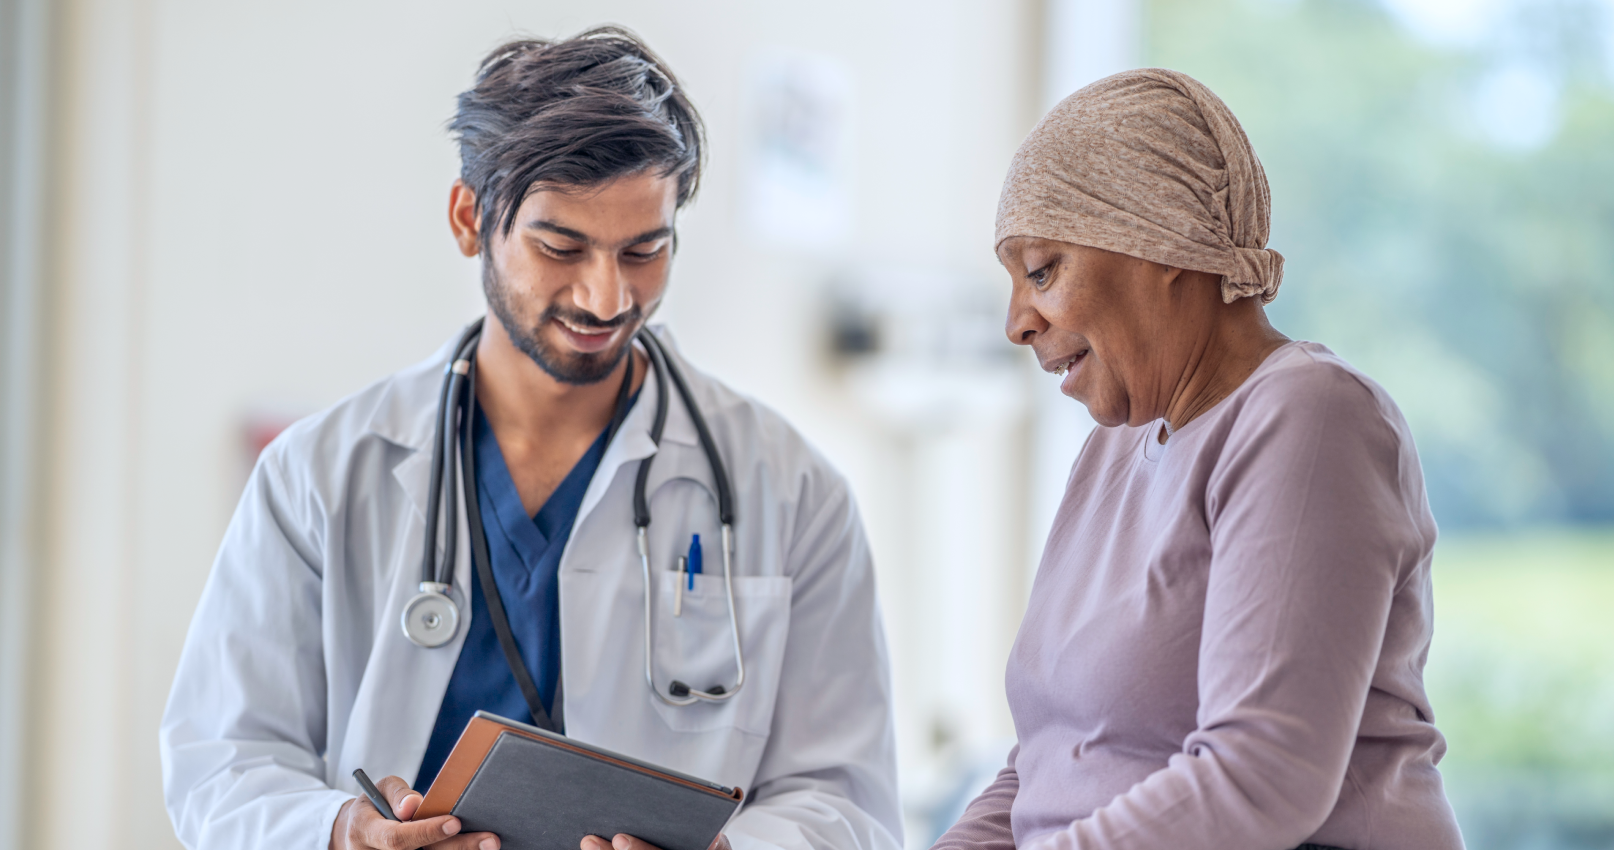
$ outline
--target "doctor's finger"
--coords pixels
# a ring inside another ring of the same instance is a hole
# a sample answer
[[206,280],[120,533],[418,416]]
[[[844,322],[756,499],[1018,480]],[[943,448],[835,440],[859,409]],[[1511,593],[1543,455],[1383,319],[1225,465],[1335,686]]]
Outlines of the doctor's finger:
[[447,815],[416,821],[399,823],[387,820],[372,809],[361,818],[363,846],[377,850],[417,850],[437,843],[460,832],[461,824],[458,818]]
[[661,850],[657,846],[636,837],[625,834],[617,834],[611,839],[610,850]]
[[500,841],[495,834],[487,832],[476,832],[456,836],[429,846],[428,850],[499,850]]
[[385,777],[376,783],[377,789],[380,790],[389,803],[394,813],[400,821],[409,821],[418,809],[423,797],[398,776],[393,775]]

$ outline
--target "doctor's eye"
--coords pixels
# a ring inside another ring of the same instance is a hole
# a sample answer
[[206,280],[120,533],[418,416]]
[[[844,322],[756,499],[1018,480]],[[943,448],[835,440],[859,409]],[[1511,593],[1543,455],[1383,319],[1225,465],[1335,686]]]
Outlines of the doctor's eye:
[[539,247],[542,253],[561,259],[569,259],[574,258],[582,254],[582,248],[563,248],[554,246],[542,239],[535,239],[534,241]]
[[634,250],[643,246],[637,246],[633,249],[624,251],[624,256],[631,261],[640,262],[649,262],[655,260],[662,254],[665,249],[665,244],[659,244],[648,250]]

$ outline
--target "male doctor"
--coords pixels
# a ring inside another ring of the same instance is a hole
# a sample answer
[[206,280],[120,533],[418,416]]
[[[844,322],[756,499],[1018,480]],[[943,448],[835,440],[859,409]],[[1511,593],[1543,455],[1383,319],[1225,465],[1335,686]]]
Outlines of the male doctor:
[[[687,401],[657,376],[649,345],[634,338],[663,298],[675,246],[675,214],[694,194],[702,162],[702,124],[675,78],[641,41],[620,30],[600,28],[566,41],[512,41],[489,54],[453,117],[463,168],[450,193],[450,227],[462,253],[481,257],[488,310],[474,357],[474,394],[464,418],[492,581],[509,626],[499,623],[473,560],[463,492],[451,502],[454,548],[435,555],[454,569],[439,582],[458,617],[446,644],[423,646],[406,635],[400,618],[422,588],[437,420],[452,346],[290,428],[263,452],[225,536],[186,641],[160,733],[166,803],[179,837],[190,848],[498,848],[498,835],[464,832],[454,816],[408,821],[475,710],[548,726],[577,739],[746,791],[746,803],[716,843],[740,850],[828,848],[894,850],[900,843],[889,676],[868,545],[847,483],[776,414],[685,364],[664,329],[654,331],[704,419],[734,489],[733,598],[745,677],[740,688],[725,584],[715,476]],[[632,501],[639,468],[653,459],[646,483],[651,582],[644,583]],[[373,775],[403,823],[385,820],[350,778],[356,767]],[[637,837],[585,837],[579,850],[655,850]],[[646,683],[646,593],[654,610],[650,655],[656,692]],[[667,393],[665,429],[653,440],[659,393]],[[715,697],[675,706],[672,697],[700,689]],[[705,572],[676,571],[702,548]]]

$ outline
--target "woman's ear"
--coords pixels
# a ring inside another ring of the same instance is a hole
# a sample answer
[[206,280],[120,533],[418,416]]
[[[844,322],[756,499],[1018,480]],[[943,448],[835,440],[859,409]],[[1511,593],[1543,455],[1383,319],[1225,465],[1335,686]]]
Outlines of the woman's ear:
[[456,179],[451,188],[449,202],[449,218],[451,230],[461,253],[467,257],[475,257],[480,251],[479,211],[475,193],[461,179]]

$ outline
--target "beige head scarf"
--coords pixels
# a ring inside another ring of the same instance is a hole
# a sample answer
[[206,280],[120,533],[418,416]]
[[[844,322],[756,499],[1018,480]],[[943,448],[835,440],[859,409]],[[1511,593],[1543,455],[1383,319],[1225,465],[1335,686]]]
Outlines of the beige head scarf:
[[1224,302],[1259,294],[1264,302],[1273,301],[1282,278],[1283,256],[1265,247],[1270,229],[1270,195],[1264,171],[1236,117],[1212,91],[1187,75],[1161,68],[1122,72],[1086,86],[1058,104],[1022,143],[1009,169],[998,208],[995,245],[1012,236],[1034,236],[1109,250],[1174,267],[1220,274]]

